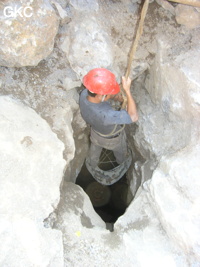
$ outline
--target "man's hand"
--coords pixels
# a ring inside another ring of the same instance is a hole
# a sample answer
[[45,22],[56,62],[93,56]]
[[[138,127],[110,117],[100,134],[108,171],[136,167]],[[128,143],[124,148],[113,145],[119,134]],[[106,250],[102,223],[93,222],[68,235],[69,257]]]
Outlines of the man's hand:
[[135,122],[138,120],[138,115],[136,105],[134,100],[131,94],[130,88],[131,86],[131,80],[128,76],[127,80],[123,75],[122,80],[122,84],[127,97],[127,111],[130,116],[132,121]]
[[128,76],[128,79],[126,79],[123,75],[122,80],[122,85],[124,90],[126,94],[126,95],[130,95],[131,80]]

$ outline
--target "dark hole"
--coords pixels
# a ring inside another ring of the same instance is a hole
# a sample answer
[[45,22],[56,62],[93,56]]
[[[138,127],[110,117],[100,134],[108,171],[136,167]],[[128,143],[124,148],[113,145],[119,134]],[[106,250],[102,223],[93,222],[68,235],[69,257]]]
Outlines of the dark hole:
[[[125,175],[117,182],[113,185],[107,186],[102,185],[95,180],[92,176],[87,169],[85,164],[84,164],[77,178],[76,183],[77,184],[82,187],[84,191],[88,194],[95,210],[103,220],[107,223],[115,223],[119,216],[123,215],[127,207],[127,195],[129,186],[128,181]],[[104,170],[109,170],[119,165],[115,162],[115,158],[112,151],[106,151],[103,149],[101,154],[99,167]]]

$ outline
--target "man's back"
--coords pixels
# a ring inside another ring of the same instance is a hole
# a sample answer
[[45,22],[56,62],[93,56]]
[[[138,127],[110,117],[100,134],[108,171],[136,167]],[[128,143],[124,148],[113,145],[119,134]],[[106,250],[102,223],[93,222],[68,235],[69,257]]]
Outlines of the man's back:
[[113,110],[109,102],[105,101],[106,102],[94,103],[93,103],[87,100],[87,98],[88,94],[86,89],[82,91],[80,98],[80,106],[81,114],[84,120],[96,131],[102,134],[108,134],[112,132],[116,124],[118,124],[119,125],[116,130],[120,129],[120,124],[128,124],[132,123],[132,121],[129,115],[125,110],[117,111]]

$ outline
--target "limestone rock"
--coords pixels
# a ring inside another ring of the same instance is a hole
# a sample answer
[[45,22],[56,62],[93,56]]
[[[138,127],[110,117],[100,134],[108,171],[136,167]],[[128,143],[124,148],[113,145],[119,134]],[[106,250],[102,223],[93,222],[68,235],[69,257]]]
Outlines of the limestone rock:
[[[199,193],[200,187],[200,180],[199,182],[200,172],[199,164],[200,158],[200,142],[195,142],[184,149],[171,156],[167,156],[162,159],[158,167],[153,174],[152,180],[148,182],[148,187],[150,191],[149,200],[154,206],[157,215],[168,235],[182,250],[188,257],[193,264],[198,262],[200,262],[200,197]],[[199,266],[190,264],[190,266]]]
[[175,15],[175,10],[173,6],[167,1],[163,0],[156,0],[157,3],[161,6],[163,6],[161,7],[167,10],[172,14]]
[[111,67],[113,60],[112,47],[112,43],[108,34],[103,29],[98,22],[95,17],[90,14],[90,16],[81,16],[73,21],[70,25],[69,33],[68,34],[61,46],[61,48],[67,55],[69,61],[72,68],[78,75],[81,78],[91,69],[99,66],[107,68]]
[[178,267],[187,266],[186,258],[179,248],[171,242],[162,227],[146,195],[145,189],[141,191],[135,201],[131,203],[125,214],[116,222],[114,232],[111,233],[107,230],[105,230],[104,225],[94,213],[91,205],[88,201],[88,198],[81,188],[71,183],[66,183],[64,187],[62,198],[57,210],[57,221],[54,226],[58,229],[62,230],[63,234],[65,266],[106,266],[110,267],[117,266],[139,266],[143,267],[152,266],[176,266]]
[[60,17],[61,22],[61,26],[62,25],[66,23],[69,23],[71,19],[67,11],[64,9],[62,7],[57,1],[52,0],[51,2],[55,7]]
[[168,153],[173,153],[186,146],[190,141],[193,136],[197,135],[199,128],[199,117],[200,81],[199,79],[200,75],[199,68],[196,64],[193,59],[200,60],[200,54],[198,49],[194,48],[188,51],[181,51],[179,46],[178,48],[171,47],[169,42],[165,38],[158,41],[159,52],[156,57],[155,61],[150,70],[150,74],[146,79],[145,87],[147,91],[138,89],[136,89],[138,105],[140,116],[135,136],[136,145],[144,157],[153,158],[159,158]]
[[[37,0],[31,3],[28,3],[22,0],[18,1],[14,0],[11,1],[7,0],[0,4],[0,19],[1,23],[0,36],[0,65],[10,67],[35,66],[43,59],[47,57],[52,52],[54,45],[54,39],[58,31],[59,21],[57,16],[54,10],[48,1],[40,0],[42,1]],[[14,11],[20,9],[18,13]]]
[[196,8],[191,6],[183,5],[180,4],[176,6],[175,11],[176,15],[176,19],[177,23],[185,26],[190,29],[194,29],[195,28],[200,27],[200,8]]
[[47,123],[31,109],[19,102],[7,96],[0,96],[0,126],[1,130],[0,139],[0,178],[0,212],[1,216],[0,221],[0,238],[2,241],[0,251],[0,266],[62,266],[63,262],[62,255],[62,235],[57,231],[44,228],[43,221],[56,207],[60,198],[60,184],[62,180],[64,165],[63,154],[64,146],[52,131]]
[[131,266],[129,261],[126,262],[125,251],[121,242],[120,238],[116,235],[105,229],[106,228],[105,224],[99,216],[94,211],[88,196],[86,194],[79,186],[71,183],[64,183],[63,192],[60,203],[57,210],[57,221],[54,226],[57,229],[61,230],[63,233],[63,242],[64,250],[65,266],[75,266],[79,267],[84,266]]
[[96,0],[70,0],[70,3],[76,10],[81,11],[87,11],[89,10],[98,11],[99,7],[98,1]]
[[[189,50],[186,48],[182,51],[174,45],[174,47],[171,47],[170,42],[166,40],[166,38],[162,37],[158,39],[158,48],[159,52],[156,57],[154,64],[150,71],[151,80],[147,79],[146,83],[146,87],[151,97],[152,101],[156,104],[162,102],[163,108],[165,111],[170,110],[175,114],[185,119],[195,115],[196,116],[199,112],[198,103],[196,106],[195,102],[199,100],[200,78],[200,71],[193,59],[200,60],[200,53],[197,47],[195,46]],[[161,68],[158,74],[158,68]]]
[[[83,190],[82,188],[77,185],[73,183],[67,182],[65,182],[62,188],[62,193],[60,202],[57,209],[58,219],[56,225],[62,228],[65,233],[66,230],[64,225],[65,221],[64,217],[68,218],[69,221],[69,216],[76,217],[77,219],[77,223],[78,223],[83,226],[78,226],[77,231],[79,227],[84,227],[89,228],[100,227],[105,228],[105,224],[100,217],[94,210],[88,196]],[[73,209],[73,214],[70,215],[70,213]],[[75,227],[75,225],[72,226]]]
[[175,267],[187,266],[187,257],[181,251],[176,244],[174,244],[169,239],[159,220],[153,207],[152,208],[151,201],[147,198],[148,192],[141,188],[140,188],[135,199],[134,200],[127,209],[125,214],[119,218],[117,222],[115,223],[114,232],[120,238],[123,243],[120,248],[125,251],[126,258],[126,262],[130,262],[125,266],[135,266],[139,267],[156,266],[156,267],[163,266],[177,266]]

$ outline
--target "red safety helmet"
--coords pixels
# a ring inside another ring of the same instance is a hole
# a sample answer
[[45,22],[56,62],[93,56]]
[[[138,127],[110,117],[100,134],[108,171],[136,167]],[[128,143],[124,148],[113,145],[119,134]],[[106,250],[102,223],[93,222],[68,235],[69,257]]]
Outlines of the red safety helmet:
[[116,80],[115,75],[111,72],[108,70],[104,68],[97,68],[90,70],[83,78],[83,83],[86,88],[90,91],[97,94],[104,95],[111,94],[115,94],[119,93],[120,89],[120,87]]

